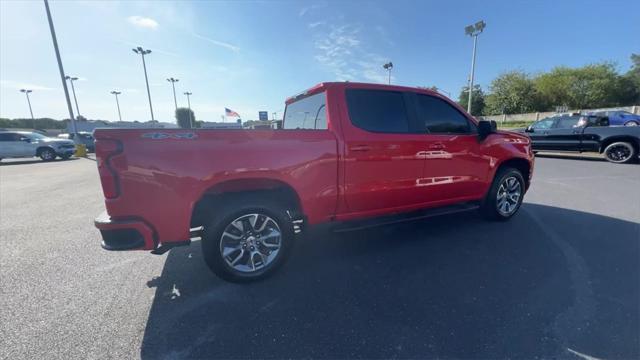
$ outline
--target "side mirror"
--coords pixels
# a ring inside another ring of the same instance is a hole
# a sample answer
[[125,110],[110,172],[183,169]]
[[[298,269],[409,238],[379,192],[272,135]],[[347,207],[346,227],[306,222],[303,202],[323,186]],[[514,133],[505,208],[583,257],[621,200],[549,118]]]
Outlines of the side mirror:
[[534,129],[532,125],[530,125],[526,127],[525,132],[530,133],[534,132]]
[[478,124],[478,137],[481,141],[485,139],[491,134],[496,132],[497,130],[497,123],[494,121],[489,121],[481,120]]

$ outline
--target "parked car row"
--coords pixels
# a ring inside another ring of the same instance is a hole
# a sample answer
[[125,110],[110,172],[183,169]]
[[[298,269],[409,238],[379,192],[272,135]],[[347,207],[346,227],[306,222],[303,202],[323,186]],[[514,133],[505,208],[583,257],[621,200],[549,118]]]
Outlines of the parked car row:
[[66,139],[75,140],[75,144],[84,144],[88,152],[95,152],[95,141],[92,133],[88,132],[79,131],[77,134],[77,140],[75,134],[69,133],[59,134],[57,138],[62,138]]
[[40,157],[44,161],[51,161],[58,157],[66,160],[74,154],[75,150],[75,144],[72,140],[48,137],[36,132],[14,131],[0,131],[0,160],[7,158]]
[[611,118],[601,115],[578,115],[572,114],[550,117],[535,122],[526,128],[514,129],[514,131],[525,134],[532,140],[532,147],[534,151],[597,152],[603,154],[608,161],[615,163],[626,163],[637,161],[640,148],[640,127],[627,124],[627,126],[611,126]]

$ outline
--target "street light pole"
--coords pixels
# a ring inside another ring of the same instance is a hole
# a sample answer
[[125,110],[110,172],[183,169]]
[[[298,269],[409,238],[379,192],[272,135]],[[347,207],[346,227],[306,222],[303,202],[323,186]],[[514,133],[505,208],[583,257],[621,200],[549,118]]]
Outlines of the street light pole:
[[80,114],[77,100],[74,86],[73,82],[79,79],[76,77],[65,76],[65,78],[67,81],[68,79],[71,84],[73,97],[74,97],[74,101],[76,106],[76,112],[77,116],[80,116]]
[[384,70],[385,69],[388,70],[388,82],[389,86],[391,84],[391,80],[390,75],[391,77],[391,71],[393,67],[393,66],[392,62],[390,62],[383,65]]
[[111,94],[114,94],[115,96],[117,107],[119,119],[120,122],[122,122],[121,113],[119,104],[118,95],[122,93],[118,91],[113,90],[115,91],[111,91]]
[[62,83],[68,109],[72,126],[72,130],[74,134],[77,134],[77,130],[76,121],[74,116],[72,107],[65,78],[64,71],[59,50],[57,40],[53,23],[49,7],[48,0],[44,0],[45,7],[47,15],[50,31],[55,51]]
[[465,34],[473,37],[474,42],[473,43],[472,61],[471,70],[471,74],[469,79],[469,83],[468,92],[469,92],[468,101],[467,112],[471,115],[472,95],[474,84],[475,63],[476,57],[477,40],[478,36],[483,30],[486,26],[486,23],[484,21],[480,21],[475,24],[465,27]]
[[145,59],[145,55],[151,54],[151,50],[146,50],[139,46],[139,47],[132,49],[136,54],[140,54],[142,58],[143,67],[144,71],[146,86],[147,91],[148,95],[149,104],[150,108],[151,118],[152,121],[155,121],[153,111],[151,98],[148,79]]
[[[191,110],[190,99],[190,95],[192,95],[192,93],[188,91],[183,94],[187,96],[190,119],[191,128],[194,128],[194,121]],[[175,89],[174,91],[174,97],[175,95]]]
[[33,91],[29,89],[21,89],[20,92],[25,93],[27,100],[31,117],[32,119],[32,126],[35,130],[35,121],[29,97],[29,93],[30,93]]
[[177,101],[175,89],[175,83],[179,81],[179,79],[176,79],[172,77],[171,78],[167,78],[167,81],[172,83],[173,92],[175,108],[177,111]]

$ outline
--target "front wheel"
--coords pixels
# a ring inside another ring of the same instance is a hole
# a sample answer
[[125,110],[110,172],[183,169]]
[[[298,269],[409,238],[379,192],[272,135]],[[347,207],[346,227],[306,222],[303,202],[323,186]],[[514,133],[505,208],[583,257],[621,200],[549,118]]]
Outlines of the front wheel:
[[56,154],[54,150],[49,148],[45,148],[41,150],[39,155],[42,160],[45,161],[51,161],[55,159],[57,155]]
[[639,122],[635,121],[632,120],[632,121],[627,122],[623,125],[626,126],[639,126],[640,124]]
[[616,163],[628,163],[634,161],[637,155],[637,151],[635,147],[631,144],[626,142],[616,142],[607,146],[604,151],[604,155],[609,162]]
[[511,218],[519,209],[522,203],[525,191],[525,182],[520,170],[513,168],[500,168],[496,174],[491,187],[481,205],[480,210],[481,214],[487,219],[505,221]]
[[233,282],[246,282],[260,280],[270,275],[284,263],[293,244],[294,233],[291,221],[285,209],[276,204],[267,204],[245,199],[232,200],[224,208],[226,215],[211,214],[212,218],[205,224],[202,246],[204,258],[210,269],[221,278]]

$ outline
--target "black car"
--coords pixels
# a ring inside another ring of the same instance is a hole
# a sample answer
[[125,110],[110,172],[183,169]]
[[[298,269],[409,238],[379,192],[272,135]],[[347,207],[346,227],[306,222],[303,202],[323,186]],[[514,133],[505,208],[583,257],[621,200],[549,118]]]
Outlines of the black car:
[[640,150],[640,127],[619,127],[609,126],[609,121],[607,117],[591,115],[562,115],[543,119],[536,122],[524,129],[514,130],[525,134],[531,138],[533,151],[540,151],[598,152],[603,153],[608,161],[616,163],[626,163],[636,161]]

